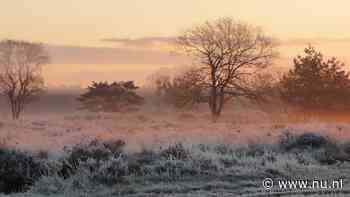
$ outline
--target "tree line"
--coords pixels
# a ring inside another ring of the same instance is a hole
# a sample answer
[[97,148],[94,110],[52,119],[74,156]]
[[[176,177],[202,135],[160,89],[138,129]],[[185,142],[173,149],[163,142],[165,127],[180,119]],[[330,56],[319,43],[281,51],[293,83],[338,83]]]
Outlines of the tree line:
[[[350,83],[349,74],[344,68],[344,64],[335,58],[327,59],[311,45],[304,49],[304,54],[293,58],[293,67],[278,80],[269,70],[274,59],[278,58],[277,43],[274,38],[265,34],[260,28],[237,21],[231,18],[222,18],[192,27],[180,34],[177,38],[176,45],[179,53],[189,55],[193,60],[194,66],[176,76],[162,75],[156,75],[152,77],[152,81],[156,88],[156,95],[168,103],[178,108],[190,108],[201,103],[207,103],[214,121],[219,118],[225,105],[234,98],[243,98],[259,103],[271,101],[271,98],[278,98],[287,104],[310,110],[319,108],[333,110],[347,109],[350,103]],[[13,119],[18,119],[25,106],[32,101],[38,98],[45,90],[44,82],[41,72],[42,67],[49,62],[49,56],[43,44],[12,40],[5,40],[0,42],[0,91],[7,98],[12,114]],[[136,108],[144,103],[144,99],[136,93],[137,87],[133,81],[120,81],[111,83],[105,82],[93,82],[78,99],[81,104],[81,109],[93,111],[103,111],[110,112]]]

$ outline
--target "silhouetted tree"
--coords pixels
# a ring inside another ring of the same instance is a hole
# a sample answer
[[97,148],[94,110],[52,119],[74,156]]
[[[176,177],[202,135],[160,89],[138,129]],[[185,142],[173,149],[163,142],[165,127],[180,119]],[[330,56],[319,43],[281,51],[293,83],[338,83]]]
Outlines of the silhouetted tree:
[[271,61],[276,55],[274,49],[275,45],[272,38],[267,36],[258,28],[245,24],[237,22],[230,18],[223,18],[211,22],[207,22],[201,25],[191,28],[178,37],[178,43],[182,49],[196,59],[198,64],[202,65],[201,71],[205,77],[204,81],[210,90],[209,105],[214,121],[219,116],[226,100],[233,97],[246,97],[252,99],[256,99],[260,97],[260,92],[256,92],[247,82],[249,77],[257,73],[259,69],[263,69],[270,65]]
[[138,106],[143,104],[144,100],[143,98],[135,93],[135,90],[139,88],[131,81],[127,81],[125,82],[114,82],[110,84],[107,82],[92,82],[92,85],[87,88],[87,92],[81,95],[78,99],[82,105],[80,109],[84,109],[96,112],[100,111],[109,112],[118,112],[129,109],[132,107]]
[[198,104],[203,102],[207,100],[207,92],[203,83],[203,76],[197,68],[192,67],[179,74],[172,78],[171,76],[165,75],[156,76],[154,83],[155,83],[157,95],[162,98],[168,103],[178,108],[193,108]]
[[344,64],[339,61],[335,58],[324,60],[324,56],[313,47],[309,46],[304,50],[305,54],[304,56],[297,56],[294,60],[294,67],[288,73],[284,75],[281,81],[281,93],[282,97],[286,102],[300,106],[306,109],[313,109],[317,108],[328,109],[339,106],[343,107],[350,104],[350,86],[349,73],[343,70]]
[[42,44],[11,40],[5,40],[0,42],[0,89],[2,94],[5,95],[11,107],[12,115],[13,119],[18,119],[26,104],[32,101],[42,93],[44,89],[44,81],[41,73],[41,69],[44,64],[48,63],[49,57],[45,49]]

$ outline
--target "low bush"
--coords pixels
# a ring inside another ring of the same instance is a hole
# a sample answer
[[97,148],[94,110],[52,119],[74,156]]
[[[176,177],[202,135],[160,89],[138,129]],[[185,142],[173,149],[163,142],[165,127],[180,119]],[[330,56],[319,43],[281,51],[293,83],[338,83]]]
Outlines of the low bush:
[[158,178],[164,178],[170,181],[173,180],[178,180],[180,179],[188,176],[192,176],[196,175],[200,173],[199,169],[195,168],[195,166],[190,162],[185,161],[181,160],[163,160],[165,161],[160,161],[155,164],[152,170],[154,174],[160,177]]
[[334,145],[334,144],[330,139],[319,134],[309,132],[305,132],[305,133],[299,135],[293,134],[288,131],[286,132],[280,136],[279,143],[280,147],[286,150],[299,149],[305,149],[309,148],[314,149],[318,149],[320,148]]
[[125,146],[125,142],[121,140],[112,141],[108,141],[104,142],[96,139],[87,144],[79,144],[70,149],[66,151],[68,155],[66,159],[64,159],[62,168],[58,174],[66,178],[70,176],[78,167],[81,163],[85,162],[89,159],[93,159],[99,162],[108,160],[112,157],[119,157],[123,152],[123,147]]
[[174,143],[176,144],[172,145],[169,146],[165,149],[160,152],[161,156],[165,157],[165,158],[181,160],[185,160],[189,158],[190,157],[190,153],[188,149],[186,149],[182,143]]
[[138,110],[138,107],[144,104],[144,98],[138,95],[136,91],[138,88],[133,81],[123,81],[119,82],[115,82],[111,83],[105,82],[94,82],[86,89],[88,90],[77,99],[81,105],[80,109],[84,110],[88,110],[94,112],[126,112]]
[[34,184],[34,182],[38,180],[42,175],[47,174],[48,170],[46,166],[37,158],[30,154],[25,152],[15,151],[17,150],[0,149],[0,193],[4,193],[9,194],[7,193],[22,192],[28,190],[30,186]]
[[125,142],[121,140],[102,142],[96,139],[87,144],[80,144],[75,146],[70,150],[66,150],[68,151],[69,155],[67,159],[71,164],[78,164],[78,162],[83,161],[83,162],[91,158],[93,159],[100,160],[105,160],[112,156],[120,155],[123,151],[123,147],[125,146]]
[[98,183],[104,185],[111,186],[115,184],[120,183],[124,181],[124,177],[129,175],[129,169],[128,160],[124,157],[120,157],[116,158],[111,158],[102,162],[102,163],[95,160],[92,160],[88,162],[83,163],[83,165],[79,167],[85,170],[89,171],[89,177],[92,183],[93,182]]
[[343,152],[344,152],[342,147],[338,145],[329,138],[323,136],[319,134],[307,132],[299,135],[294,134],[287,132],[280,136],[279,145],[282,150],[289,152],[312,152],[311,156],[315,159],[322,164],[331,165],[336,163],[339,161],[343,160]]
[[[210,145],[202,144],[189,147],[181,143],[176,143],[158,151],[144,150],[139,153],[127,154],[123,152],[124,142],[120,140],[106,142],[95,140],[90,143],[77,145],[68,150],[64,158],[55,159],[45,156],[40,158],[31,154],[17,151],[1,150],[0,155],[0,192],[6,193],[30,190],[29,194],[48,196],[53,194],[58,196],[67,192],[72,196],[77,193],[84,193],[94,195],[94,192],[104,189],[115,194],[122,194],[127,191],[136,194],[140,191],[145,191],[156,184],[167,184],[181,187],[190,182],[196,181],[196,188],[212,181],[234,184],[242,184],[236,181],[245,177],[242,183],[256,186],[255,181],[260,181],[264,177],[280,178],[295,177],[314,177],[316,173],[330,174],[338,177],[349,171],[343,169],[339,171],[333,166],[328,166],[339,162],[348,162],[347,158],[348,144],[335,144],[328,138],[308,133],[296,135],[289,133],[281,136],[279,144],[253,144],[246,146],[238,146],[226,144]],[[350,170],[345,163],[344,167]]]

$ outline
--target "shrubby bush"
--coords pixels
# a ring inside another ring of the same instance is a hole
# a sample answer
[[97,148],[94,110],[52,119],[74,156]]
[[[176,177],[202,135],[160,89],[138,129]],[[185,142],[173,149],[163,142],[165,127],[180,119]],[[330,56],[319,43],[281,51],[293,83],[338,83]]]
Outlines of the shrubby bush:
[[30,153],[18,151],[16,150],[0,149],[0,193],[4,193],[21,192],[28,190],[30,186],[34,184],[41,176],[48,173],[48,169],[44,162],[42,162],[31,154]]
[[[18,190],[13,188],[8,192],[17,191],[23,191],[35,183],[30,192],[41,195],[60,194],[67,192],[89,193],[98,191],[102,188],[109,188],[110,192],[121,195],[125,192],[137,193],[140,187],[145,187],[151,184],[165,183],[169,184],[184,180],[191,181],[199,179],[207,181],[227,181],[235,185],[239,178],[243,176],[247,179],[255,180],[262,177],[292,177],[297,173],[301,175],[315,175],[310,170],[316,171],[330,169],[328,166],[336,163],[349,161],[344,158],[349,158],[347,144],[335,144],[329,138],[308,132],[303,134],[298,134],[287,133],[282,135],[278,144],[254,144],[243,146],[238,146],[227,144],[208,145],[204,144],[190,146],[180,143],[176,143],[157,151],[151,150],[144,150],[139,153],[127,154],[123,152],[124,142],[120,140],[106,142],[94,140],[90,143],[80,144],[71,148],[63,158],[48,162],[39,161],[30,154],[18,152],[8,152],[7,156],[0,155],[0,160],[12,161],[11,166],[14,170],[9,170],[0,163],[1,168],[0,184],[12,180],[12,176],[17,174],[24,178],[20,179],[16,182]],[[28,179],[27,168],[36,172],[43,172],[38,174],[32,174]],[[23,184],[22,180],[31,180],[30,184]],[[343,158],[338,153],[344,152]],[[16,172],[11,174],[3,172]],[[65,175],[63,169],[67,170]]]
[[133,81],[125,81],[127,82],[121,81],[123,82],[114,82],[109,84],[108,82],[92,82],[92,85],[87,88],[87,92],[81,95],[78,100],[81,104],[81,109],[97,112],[101,111],[106,112],[116,112],[133,110],[144,103],[144,98],[140,96],[135,92],[138,88]]
[[288,131],[286,131],[280,136],[279,141],[279,146],[283,149],[287,151],[295,149],[299,150],[308,149],[318,149],[322,148],[327,147],[329,148],[333,146],[335,148],[337,147],[336,146],[334,142],[330,139],[319,134],[307,132],[298,135],[292,133]]
[[129,170],[128,161],[126,157],[121,156],[116,158],[112,157],[107,159],[102,162],[99,161],[94,159],[90,159],[85,162],[81,163],[77,170],[78,172],[83,171],[85,171],[88,179],[92,182],[93,182],[104,185],[111,186],[124,181],[124,177],[128,175],[129,175]]
[[203,77],[200,71],[196,68],[190,68],[174,76],[167,74],[156,75],[152,76],[152,82],[154,87],[155,85],[156,94],[162,101],[175,107],[181,109],[190,109],[196,107],[198,104],[203,103],[208,101],[207,89],[203,83]]
[[181,160],[185,160],[190,158],[190,153],[188,149],[186,149],[182,143],[176,143],[172,145],[170,145],[166,148],[161,151],[160,155],[166,158],[173,159]]
[[192,176],[200,174],[199,168],[196,169],[192,162],[185,161],[181,160],[161,160],[155,164],[152,170],[155,174],[156,175],[160,176],[160,178],[165,178],[171,180],[178,180],[184,177],[188,176]]
[[119,156],[123,151],[123,147],[125,146],[125,142],[121,140],[109,141],[102,141],[95,139],[89,143],[85,144],[86,143],[76,145],[69,150],[66,149],[68,156],[67,160],[72,163],[78,163],[79,161],[83,161],[83,162],[89,159],[104,160],[105,160],[112,156]]
[[74,173],[80,164],[86,162],[91,159],[98,161],[105,161],[113,157],[119,157],[123,152],[123,147],[125,146],[125,142],[121,140],[109,141],[104,142],[96,139],[88,143],[79,144],[66,151],[68,155],[63,161],[63,166],[59,173],[62,177],[69,177],[73,173]]
[[311,156],[322,164],[326,164],[328,165],[333,164],[346,159],[346,157],[350,158],[350,155],[346,156],[344,153],[341,157],[339,154],[344,152],[342,147],[338,145],[329,138],[323,136],[319,134],[307,132],[297,135],[291,133],[287,131],[280,137],[279,144],[282,150],[289,152],[295,152],[303,154],[306,152],[311,152]]

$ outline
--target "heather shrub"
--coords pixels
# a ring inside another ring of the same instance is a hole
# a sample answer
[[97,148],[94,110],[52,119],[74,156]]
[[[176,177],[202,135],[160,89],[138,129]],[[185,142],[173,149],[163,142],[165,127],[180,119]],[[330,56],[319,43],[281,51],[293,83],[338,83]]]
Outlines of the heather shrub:
[[104,185],[111,186],[115,184],[120,183],[124,181],[124,177],[129,175],[129,171],[127,158],[126,157],[122,157],[114,158],[116,157],[112,157],[108,159],[103,161],[104,162],[99,162],[98,160],[90,159],[88,161],[84,162],[79,166],[78,171],[85,171],[89,180],[92,182]]
[[200,103],[204,103],[208,101],[207,94],[207,90],[203,82],[203,77],[200,70],[194,67],[191,67],[173,77],[169,75],[165,74],[160,75],[157,73],[151,76],[151,82],[155,87],[157,97],[162,101],[175,107],[179,109],[192,109],[199,105]]
[[171,181],[176,180],[178,180],[187,176],[193,176],[198,174],[201,172],[197,169],[196,171],[196,169],[192,162],[188,161],[180,160],[161,160],[156,163],[155,164],[150,171],[154,173],[155,176],[159,176],[159,178]]
[[130,158],[141,164],[150,164],[155,160],[158,158],[159,158],[159,154],[151,150],[143,149],[140,153],[136,153],[133,155],[129,156],[129,158]]
[[322,164],[326,164],[329,165],[337,163],[337,161],[343,159],[339,157],[339,153],[343,152],[341,147],[340,147],[328,137],[325,137],[319,134],[307,132],[297,135],[289,132],[285,132],[287,133],[282,134],[279,141],[279,145],[282,150],[289,152],[294,152],[302,154],[311,153],[310,157],[312,157]]
[[42,163],[39,159],[28,153],[14,150],[0,149],[0,193],[5,193],[22,192],[28,190],[30,186],[44,174],[47,174],[48,172],[47,166]]
[[59,173],[62,176],[67,178],[71,174],[75,172],[80,163],[86,162],[89,159],[93,159],[98,162],[107,160],[112,157],[118,157],[122,154],[124,145],[125,147],[125,142],[121,140],[103,142],[96,139],[87,144],[79,144],[68,150],[65,151],[68,155],[66,159],[64,159],[62,168]]
[[281,133],[283,134],[279,136],[278,144],[282,149],[283,150],[288,150],[292,147],[295,146],[297,140],[297,136],[288,131],[287,131],[283,133]]
[[288,131],[287,131],[280,136],[279,143],[280,147],[286,150],[299,149],[305,149],[307,148],[316,149],[328,146],[331,146],[335,144],[328,138],[316,133],[307,132],[303,132],[305,133],[299,135],[293,134]]
[[121,140],[103,142],[96,139],[89,142],[91,143],[85,144],[79,144],[75,146],[70,150],[67,150],[68,154],[69,154],[67,159],[70,163],[75,164],[76,164],[80,161],[85,161],[90,158],[98,160],[105,160],[112,156],[120,155],[123,151],[122,149],[125,145],[125,142]]
[[182,143],[176,143],[174,144],[169,146],[163,150],[161,151],[160,155],[166,158],[181,160],[185,160],[189,158],[190,157],[190,153],[188,149],[186,149]]
[[[314,178],[316,174],[328,176],[324,178],[339,178],[348,172],[349,163],[344,163],[348,160],[343,160],[341,171],[332,164],[340,162],[339,152],[347,152],[347,143],[337,145],[326,137],[327,143],[316,147],[314,143],[309,144],[300,139],[308,139],[309,134],[289,134],[282,135],[279,144],[254,144],[244,145],[222,144],[202,144],[190,146],[182,143],[175,143],[157,151],[150,149],[135,153],[123,153],[124,142],[119,140],[106,142],[95,140],[90,143],[77,145],[67,151],[63,158],[53,159],[48,158],[46,162],[39,161],[39,164],[45,163],[48,170],[44,175],[36,179],[34,185],[27,194],[31,196],[131,196],[161,196],[165,194],[174,194],[191,192],[204,189],[206,191],[229,191],[231,195],[241,194],[237,189],[253,191],[261,188],[256,188],[265,177],[278,178],[304,177],[309,178]],[[70,166],[72,171],[66,176],[62,176],[61,171],[65,165]],[[74,158],[76,165],[69,163],[69,158]],[[294,148],[281,148],[290,146]]]

